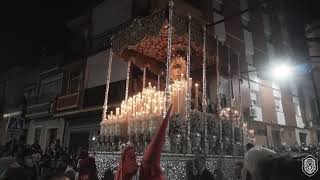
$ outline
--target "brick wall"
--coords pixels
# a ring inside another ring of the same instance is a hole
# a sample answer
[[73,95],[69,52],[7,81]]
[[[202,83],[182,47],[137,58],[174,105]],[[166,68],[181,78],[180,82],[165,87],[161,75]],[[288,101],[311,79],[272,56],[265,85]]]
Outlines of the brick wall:
[[262,112],[263,121],[269,123],[277,124],[277,119],[276,115],[274,98],[272,89],[267,87],[264,87],[260,86],[260,96]]
[[293,103],[292,96],[287,94],[288,93],[282,93],[282,102],[284,114],[285,115],[286,125],[293,126],[297,126],[295,114],[295,109],[293,108],[295,108]]

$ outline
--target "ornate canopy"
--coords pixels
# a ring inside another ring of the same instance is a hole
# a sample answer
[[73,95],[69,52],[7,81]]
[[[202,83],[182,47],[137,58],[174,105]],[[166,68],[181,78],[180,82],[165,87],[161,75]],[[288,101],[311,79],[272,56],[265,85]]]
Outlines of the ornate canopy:
[[[152,72],[159,74],[164,71],[167,53],[168,33],[168,22],[165,9],[164,9],[144,18],[134,20],[129,24],[113,35],[113,49],[116,55],[126,61],[131,60],[135,64],[140,67],[148,66]],[[173,18],[172,54],[172,58],[179,56],[186,56],[188,42],[187,31],[187,24],[188,20],[187,17],[181,17],[174,13]],[[202,59],[202,46],[203,42],[202,31],[202,25],[195,21],[192,20],[191,39],[191,69],[201,69]],[[215,39],[211,37],[210,42],[207,39],[207,61],[208,65],[212,64],[214,59]]]

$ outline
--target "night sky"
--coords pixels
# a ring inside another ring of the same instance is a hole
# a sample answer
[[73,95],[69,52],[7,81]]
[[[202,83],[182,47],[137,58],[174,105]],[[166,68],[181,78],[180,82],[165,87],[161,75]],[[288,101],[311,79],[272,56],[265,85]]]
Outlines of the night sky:
[[[39,63],[39,58],[44,48],[50,53],[63,49],[69,43],[72,34],[66,27],[66,23],[71,19],[81,14],[94,4],[92,0],[47,0],[7,1],[1,3],[0,10],[1,26],[0,35],[0,70],[4,70],[13,65],[31,66]],[[306,24],[311,22],[312,19],[316,19],[320,17],[319,0],[287,0],[288,24],[289,34],[291,38],[295,52],[300,56],[306,56],[305,52],[304,37],[304,28]]]
[[6,1],[6,3],[2,2],[0,9],[1,26],[0,35],[0,54],[1,70],[5,69],[13,65],[31,66],[35,64],[39,63],[39,58],[45,47],[47,52],[53,52],[64,48],[72,36],[72,33],[65,27],[68,20],[77,16],[89,8],[92,1],[84,0],[46,0],[42,1],[38,0],[30,0],[24,1]]

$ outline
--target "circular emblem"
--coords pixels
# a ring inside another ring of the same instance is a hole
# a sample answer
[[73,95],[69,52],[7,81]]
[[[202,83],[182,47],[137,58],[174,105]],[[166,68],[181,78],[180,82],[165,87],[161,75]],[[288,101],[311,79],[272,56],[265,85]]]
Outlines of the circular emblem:
[[302,170],[305,174],[306,175],[309,177],[310,177],[317,173],[318,169],[318,159],[311,155],[309,155],[305,157],[302,160]]

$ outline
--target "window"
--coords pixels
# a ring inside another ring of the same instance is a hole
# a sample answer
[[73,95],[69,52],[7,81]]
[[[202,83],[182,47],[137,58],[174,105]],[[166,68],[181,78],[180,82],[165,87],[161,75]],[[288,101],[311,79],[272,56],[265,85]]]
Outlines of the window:
[[40,104],[42,102],[48,101],[50,100],[61,92],[62,80],[62,78],[55,78],[53,79],[46,79],[41,82],[40,92],[39,96],[39,100]]
[[69,73],[69,77],[68,86],[67,93],[70,94],[78,92],[80,89],[80,73],[76,72],[78,73]]
[[301,113],[300,106],[298,103],[294,103],[296,116],[297,116],[301,117]]
[[246,54],[251,55],[255,54],[254,53],[254,48],[253,44],[252,33],[245,29],[243,30],[244,34],[245,48]]
[[260,107],[260,104],[258,96],[258,92],[254,91],[251,91],[250,94],[251,101],[251,105]]
[[300,144],[301,146],[305,146],[307,142],[307,133],[305,133],[299,132]]
[[275,107],[277,112],[283,112],[282,104],[281,99],[282,98],[275,98]]

